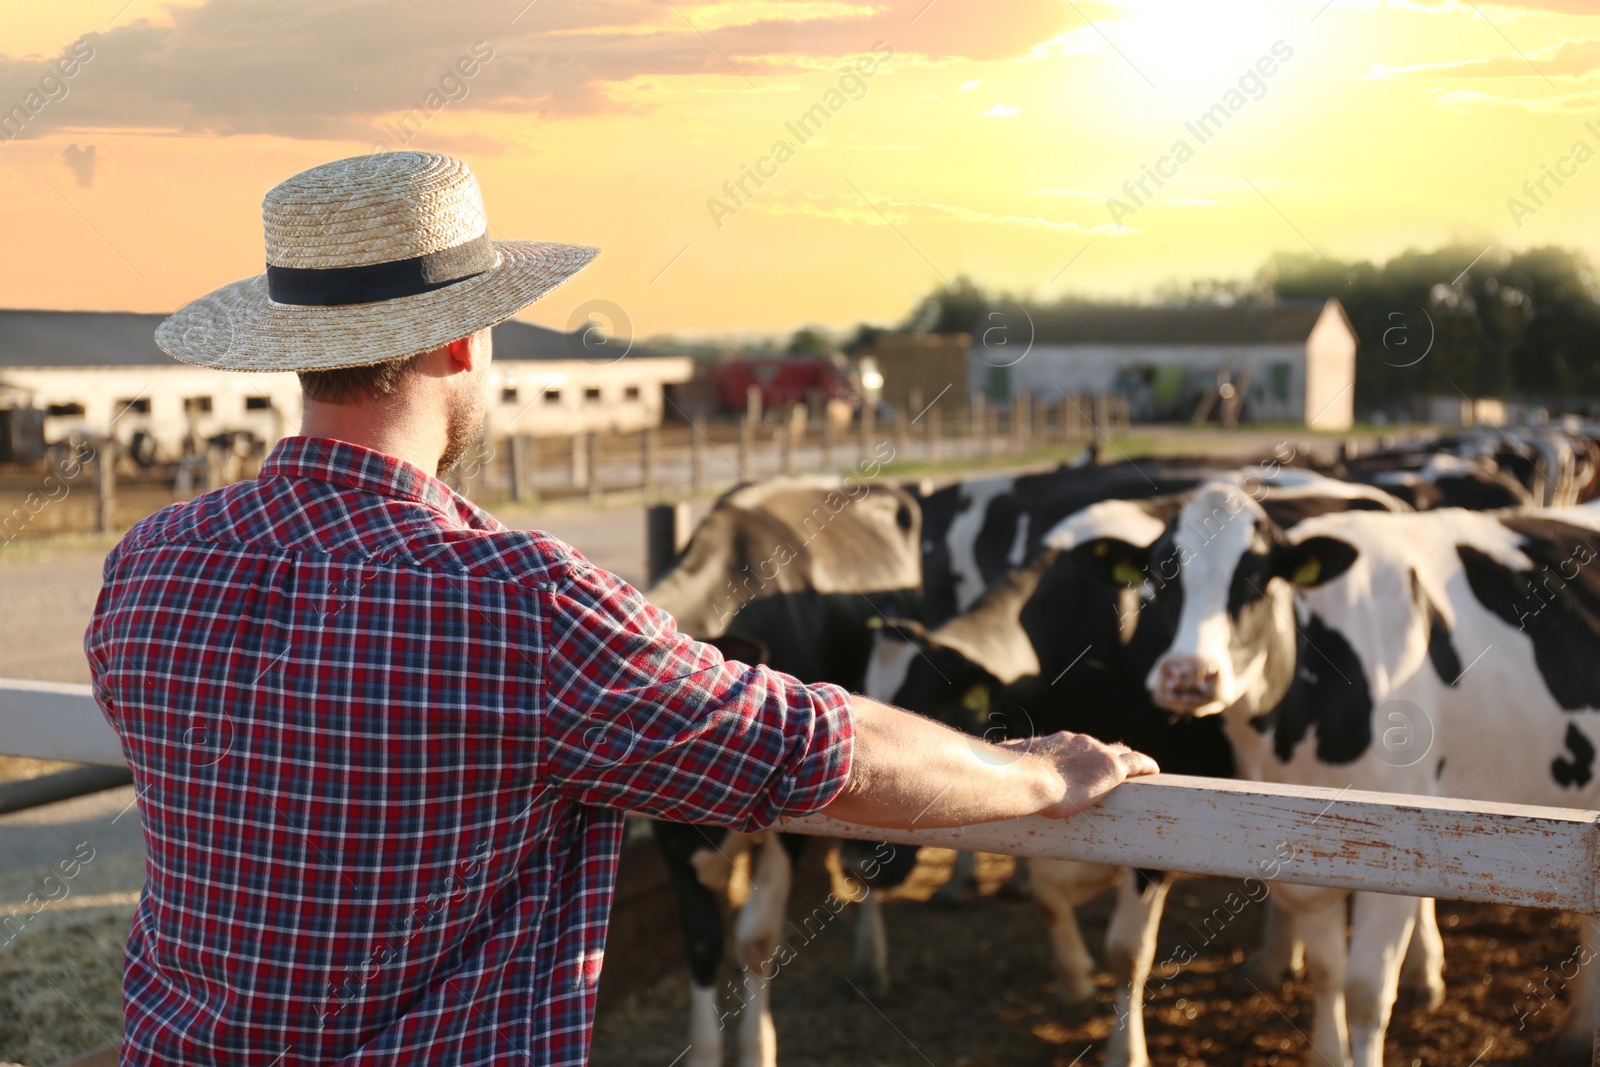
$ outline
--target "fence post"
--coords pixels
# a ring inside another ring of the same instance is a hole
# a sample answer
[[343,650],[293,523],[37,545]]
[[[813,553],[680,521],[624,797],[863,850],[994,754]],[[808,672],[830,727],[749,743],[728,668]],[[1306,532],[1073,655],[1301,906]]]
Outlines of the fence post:
[[102,441],[96,452],[96,482],[98,497],[96,527],[101,534],[113,532],[115,528],[115,467],[118,443],[114,438],[109,437]]
[[936,404],[926,412],[925,435],[925,461],[934,461],[937,457],[940,439],[942,435],[942,411]]
[[858,429],[858,452],[857,459],[858,463],[864,461],[871,449],[871,440],[876,434],[876,413],[872,406],[863,403],[860,415]]
[[690,490],[697,493],[703,486],[704,480],[704,463],[703,444],[706,434],[702,418],[696,415],[691,421],[690,446]]
[[822,409],[821,444],[821,467],[824,473],[833,471],[833,429],[830,411],[825,402]]
[[581,431],[572,435],[569,440],[570,460],[570,479],[573,490],[583,490],[588,487],[590,476],[588,465],[589,454],[586,438],[588,434]]
[[780,460],[780,473],[785,476],[791,476],[794,472],[793,435],[793,420],[789,419],[778,426],[775,431]]
[[985,410],[985,398],[982,392],[976,391],[969,394],[968,417],[968,435],[974,443],[969,447],[968,455],[983,454],[983,445],[980,439],[986,429]]
[[509,473],[509,488],[511,501],[519,504],[524,501],[526,492],[525,485],[527,474],[526,438],[522,435],[512,435],[507,438],[507,446]]
[[907,413],[902,409],[897,408],[894,413],[893,432],[893,438],[894,454],[904,462],[908,441],[908,432]]
[[1102,392],[1094,395],[1093,427],[1100,435],[1109,436],[1110,430],[1110,412],[1109,395]]
[[1020,392],[1014,395],[1012,412],[1013,430],[1019,450],[1026,450],[1031,432],[1032,412],[1031,393]]
[[646,531],[647,571],[651,584],[659,579],[688,540],[690,529],[690,506],[686,501],[673,504],[661,504],[649,506],[646,511]]
[[755,477],[751,471],[752,442],[754,425],[750,412],[747,410],[740,420],[737,454],[738,475],[741,481],[754,481]]
[[790,408],[787,424],[789,429],[789,444],[794,453],[791,470],[805,468],[806,464],[803,457],[809,433],[809,408],[806,404],[798,403]]
[[586,434],[586,466],[588,474],[587,486],[589,500],[600,501],[603,491],[599,451],[600,447],[599,442],[600,435],[598,431],[592,431]]
[[642,432],[641,444],[642,490],[645,496],[653,496],[657,491],[657,459],[658,445],[656,428],[652,426],[645,426]]

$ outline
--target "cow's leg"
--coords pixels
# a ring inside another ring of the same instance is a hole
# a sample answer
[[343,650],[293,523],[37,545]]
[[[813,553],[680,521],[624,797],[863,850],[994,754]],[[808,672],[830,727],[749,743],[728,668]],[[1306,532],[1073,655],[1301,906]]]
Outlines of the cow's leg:
[[745,969],[745,985],[751,995],[740,1014],[738,1067],[776,1067],[776,1036],[770,1010],[770,986],[780,965],[775,956],[788,905],[792,875],[792,863],[779,834],[771,833],[753,854],[755,864],[751,891],[735,922],[735,948],[738,959]]
[[1345,988],[1346,1015],[1353,1067],[1382,1067],[1385,1035],[1397,994],[1400,971],[1419,911],[1417,898],[1360,892],[1354,896],[1354,911]]
[[1345,1008],[1345,992],[1348,947],[1346,902],[1348,894],[1344,891],[1273,883],[1272,893],[1294,916],[1294,922],[1304,943],[1306,973],[1313,987],[1314,1015],[1311,1062],[1318,1067],[1347,1067],[1349,1047]]
[[957,852],[952,873],[950,877],[933,896],[934,901],[941,904],[958,904],[971,899],[977,895],[977,860],[974,852],[962,850]]
[[997,895],[1004,898],[1020,900],[1029,898],[1031,894],[1030,860],[1026,857],[1015,857],[1012,873],[1000,887]]
[[[691,977],[690,1049],[685,1062],[690,1067],[720,1067],[722,1060],[722,1026],[716,979],[724,944],[723,919],[717,895],[699,880],[692,859],[696,852],[707,849],[707,835],[695,826],[658,822],[652,827],[674,887]],[[721,829],[709,830],[709,835],[721,835]]]
[[1556,968],[1560,977],[1576,987],[1571,1006],[1559,1032],[1551,1041],[1550,1059],[1560,1062],[1587,1063],[1595,1040],[1597,1011],[1600,1007],[1600,1000],[1597,995],[1597,973],[1600,968],[1600,932],[1597,928],[1600,915],[1580,916],[1581,940],[1575,951]]
[[1231,981],[1232,991],[1239,996],[1258,990],[1277,989],[1289,977],[1302,973],[1304,966],[1304,948],[1298,936],[1293,914],[1285,909],[1276,897],[1269,895],[1266,902],[1266,912],[1261,946],[1234,972]]
[[889,985],[887,936],[879,895],[870,888],[862,886],[863,893],[858,903],[852,970],[857,981],[876,995],[887,993]]
[[1033,895],[1047,922],[1062,981],[1062,997],[1067,1017],[1080,1020],[1092,1013],[1095,993],[1092,958],[1084,942],[1074,909],[1097,896],[1114,882],[1119,869],[1109,865],[1057,860],[1035,859],[1030,867]]
[[1172,880],[1171,874],[1157,873],[1147,879],[1131,869],[1124,872],[1118,891],[1117,903],[1107,932],[1106,955],[1115,990],[1116,1023],[1103,1061],[1104,1067],[1149,1067],[1143,1020],[1144,992],[1154,955],[1160,918]]
[[1419,897],[1417,922],[1403,963],[1400,977],[1402,1001],[1423,1005],[1430,1011],[1441,1006],[1445,997],[1443,941],[1437,925],[1435,899]]

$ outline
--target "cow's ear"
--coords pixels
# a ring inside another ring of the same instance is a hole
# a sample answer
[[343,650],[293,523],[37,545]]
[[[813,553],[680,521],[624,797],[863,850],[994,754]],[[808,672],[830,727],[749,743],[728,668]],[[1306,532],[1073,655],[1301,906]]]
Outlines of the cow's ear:
[[922,622],[908,618],[888,618],[877,614],[867,619],[866,625],[869,630],[880,632],[906,643],[925,643],[928,638],[928,630]]
[[760,664],[768,661],[770,652],[766,644],[756,639],[742,635],[726,634],[718,638],[705,642],[720,650],[725,659],[734,660],[748,664]]
[[1347,542],[1331,537],[1317,536],[1308,538],[1304,542],[1281,544],[1272,550],[1273,576],[1285,578],[1298,588],[1312,588],[1343,575],[1359,557],[1359,550]]
[[1132,587],[1140,586],[1146,581],[1149,562],[1149,550],[1115,538],[1095,538],[1069,550],[1074,563],[1084,571],[1114,585]]

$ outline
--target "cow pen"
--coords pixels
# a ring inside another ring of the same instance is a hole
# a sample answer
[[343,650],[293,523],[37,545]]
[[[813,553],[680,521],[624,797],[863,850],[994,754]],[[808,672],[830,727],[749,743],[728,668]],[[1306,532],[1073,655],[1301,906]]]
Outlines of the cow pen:
[[[1584,914],[1600,913],[1600,812],[1512,805],[1452,799],[1161,775],[1127,784],[1091,810],[1067,821],[1033,817],[955,829],[869,832],[897,843],[968,849],[1021,856],[1060,858],[1259,879],[1275,857],[1291,856],[1276,874],[1284,882],[1572,911]],[[121,745],[86,686],[0,679],[0,753],[121,768]],[[826,837],[863,835],[858,828],[821,816],[786,821],[784,829]],[[1597,1027],[1595,1063],[1600,1064],[1600,1031]]]

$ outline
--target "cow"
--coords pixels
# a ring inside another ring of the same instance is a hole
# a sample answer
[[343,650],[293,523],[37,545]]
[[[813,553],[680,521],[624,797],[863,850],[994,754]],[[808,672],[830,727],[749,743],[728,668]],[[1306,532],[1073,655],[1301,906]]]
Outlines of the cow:
[[1529,504],[1540,506],[1570,506],[1594,499],[1600,492],[1600,448],[1591,429],[1574,419],[1556,423],[1513,427],[1474,426],[1449,435],[1393,444],[1359,457],[1345,455],[1324,470],[1335,476],[1393,487],[1400,496],[1415,488],[1416,499],[1406,498],[1418,509],[1459,506],[1480,510]]
[[[934,630],[906,620],[881,627],[867,675],[867,694],[990,736],[1025,737],[1066,729],[1124,743],[1152,755],[1167,772],[1225,777],[1235,771],[1230,747],[1217,720],[1193,719],[1175,722],[1146,693],[1143,677],[1163,649],[1149,638],[1156,628],[1139,626],[1139,597],[1131,586],[1117,592],[1077,564],[1052,529],[1030,561],[995,584],[973,608]],[[1035,860],[1033,891],[1048,924],[1062,979],[1062,997],[1068,1018],[1081,1018],[1091,1009],[1095,992],[1091,960],[1072,910],[1118,882],[1118,901],[1107,937],[1107,957],[1116,986],[1117,1027],[1105,1057],[1107,1065],[1148,1065],[1140,1007],[1155,948],[1154,935],[1171,879],[1161,872],[1121,871],[1107,865]],[[1233,477],[1286,526],[1318,514],[1347,509],[1410,510],[1383,491],[1303,473],[1246,470]],[[1270,920],[1266,945],[1242,972],[1241,981],[1276,984],[1294,960],[1288,925]],[[1180,496],[1140,503],[1150,515],[1177,511]]]
[[1380,487],[1419,511],[1455,507],[1477,510],[1496,510],[1533,505],[1533,497],[1527,488],[1485,456],[1462,457],[1441,452],[1430,455],[1417,467],[1350,464],[1344,474],[1348,479]]
[[[1206,457],[1170,457],[1106,464],[1080,463],[1032,473],[964,479],[935,490],[906,486],[917,495],[922,517],[924,622],[933,627],[970,608],[991,584],[1018,568],[1057,522],[1089,505],[1108,499],[1138,499],[1183,491],[1240,466]],[[1281,470],[1306,462],[1293,446],[1285,441],[1251,467],[1265,477],[1276,477]]]
[[[764,663],[809,682],[830,682],[859,690],[869,648],[868,620],[920,611],[920,513],[915,498],[898,487],[870,482],[877,469],[870,464],[857,476],[778,479],[764,484],[738,486],[719,499],[671,565],[646,594],[649,600],[672,615],[681,630],[718,647],[729,659]],[[785,918],[793,867],[805,838],[769,832],[756,839],[715,828],[658,821],[652,825],[678,898],[691,978],[690,1067],[715,1067],[721,1063],[723,1021],[738,1015],[740,1067],[774,1067],[777,1036],[770,1013],[770,968]],[[851,872],[863,881],[863,912],[857,927],[857,966],[877,988],[885,982],[884,940],[872,885],[895,885],[915,864],[915,849],[881,847],[849,852]],[[742,851],[752,851],[751,890],[734,926],[735,956],[744,969],[744,982],[732,991],[740,1006],[725,1013],[716,980],[725,942],[718,895],[726,886],[734,858]]]
[[[964,479],[934,491],[917,490],[923,515],[923,613],[918,622],[935,627],[971,607],[992,584],[1019,568],[1058,521],[1099,500],[1143,498],[1177,492],[1235,468],[1209,457],[1179,456],[1100,464],[1097,451],[1090,448],[1074,463],[1039,472]],[[935,894],[935,901],[952,905],[976,893],[976,858],[969,852],[958,852],[952,875]],[[1253,465],[1257,472],[1270,477],[1287,468],[1307,461],[1286,441]],[[1001,890],[1008,895],[1025,895],[1029,864],[1018,860],[1013,878]]]
[[[885,486],[872,481],[888,457],[881,449],[852,478],[786,478],[735,487],[718,500],[684,549],[646,595],[673,616],[682,631],[715,645],[733,659],[765,663],[809,682],[827,681],[860,690],[873,637],[869,624],[890,617],[941,620],[975,600],[989,580],[1016,565],[1057,519],[1107,496],[1153,495],[1197,484],[1223,469],[1208,461],[1172,460],[1135,464],[1065,466],[1034,474],[990,476],[935,489]],[[716,828],[657,822],[653,828],[678,896],[691,973],[691,1067],[719,1061],[722,1023],[716,980],[724,933],[717,901],[738,852],[755,848],[756,886],[735,927],[736,956],[747,968],[764,960],[786,907],[788,879],[803,838],[765,834],[760,842]],[[915,850],[845,841],[840,862],[859,880],[861,913],[857,924],[855,968],[869,990],[887,985],[886,943],[876,889],[899,884],[915,862]],[[759,982],[739,1014],[741,1062],[768,1064],[776,1057],[766,982]],[[1260,468],[1273,470],[1296,457],[1287,444]],[[964,879],[950,883],[958,896]]]
[[[1600,554],[1600,509],[1593,507],[1487,513],[1453,509],[1407,514],[1348,513],[1316,517],[1287,533],[1234,485],[1216,484],[1199,489],[1176,514],[1158,514],[1137,503],[1093,509],[1069,521],[1071,553],[1110,583],[1138,582],[1150,591],[1149,617],[1166,632],[1165,648],[1144,680],[1154,702],[1181,717],[1220,717],[1244,776],[1264,781],[1591,808],[1600,789],[1593,765],[1600,707],[1600,573],[1588,565]],[[1427,925],[1432,902],[1374,893],[1355,893],[1350,934],[1346,935],[1346,892],[1276,883],[1271,892],[1295,913],[1316,998],[1312,1042],[1318,1063],[1378,1067],[1409,938],[1420,933],[1424,969],[1432,983],[1442,964],[1442,945]],[[1556,1052],[1588,1062],[1596,995],[1594,968],[1581,968],[1574,1007],[1556,1039]],[[1597,950],[1594,916],[1586,919],[1581,950],[1591,962]]]

